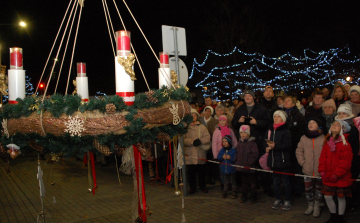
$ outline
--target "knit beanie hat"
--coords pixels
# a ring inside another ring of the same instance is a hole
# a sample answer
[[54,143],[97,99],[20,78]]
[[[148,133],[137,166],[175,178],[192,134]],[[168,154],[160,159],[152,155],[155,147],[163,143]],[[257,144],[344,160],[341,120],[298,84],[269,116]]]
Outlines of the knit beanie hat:
[[[354,117],[354,114],[352,112],[352,108],[350,104],[344,103],[346,104],[340,104],[339,109],[338,107],[337,113],[342,112],[346,113],[350,116],[345,119],[349,119]],[[338,120],[339,119],[338,116],[339,115],[335,116],[335,120]]]
[[254,92],[250,90],[246,90],[245,92],[244,90],[244,95],[249,94],[255,99],[255,93]]
[[221,115],[219,118],[219,121],[224,120],[228,121],[227,120],[227,117],[225,115]]
[[310,117],[308,121],[308,122],[313,121],[315,121],[317,124],[319,128],[319,130],[322,126],[322,121],[319,119],[315,117]]
[[213,107],[209,106],[206,106],[203,110],[204,113],[206,109],[210,109],[211,111],[211,115],[215,114],[214,113],[214,111]]
[[339,81],[334,84],[334,89],[335,89],[339,86],[343,86],[342,82]]
[[[345,144],[346,146],[346,140],[343,134],[349,132],[351,129],[350,125],[346,122],[345,121],[338,120],[334,122],[338,122],[341,125],[341,129],[339,134],[342,140],[344,146]],[[331,127],[329,130],[329,134],[331,134]]]
[[274,112],[273,117],[276,115],[278,115],[282,118],[283,122],[286,122],[286,120],[288,116],[285,111],[281,110],[278,110]]
[[242,125],[239,130],[240,134],[242,132],[244,132],[248,134],[250,137],[250,126],[248,125]]
[[226,135],[221,139],[226,139],[230,145],[231,148],[232,146],[232,140],[230,135]]
[[326,108],[328,106],[329,107],[333,107],[333,108],[335,112],[336,108],[335,101],[332,99],[328,99],[330,100],[326,100],[322,105],[323,110],[325,106]]
[[351,93],[352,91],[356,91],[360,96],[360,86],[354,85],[350,87],[349,93]]
[[195,115],[196,113],[198,118],[199,118],[199,114],[196,109],[191,108],[191,114],[195,113]]

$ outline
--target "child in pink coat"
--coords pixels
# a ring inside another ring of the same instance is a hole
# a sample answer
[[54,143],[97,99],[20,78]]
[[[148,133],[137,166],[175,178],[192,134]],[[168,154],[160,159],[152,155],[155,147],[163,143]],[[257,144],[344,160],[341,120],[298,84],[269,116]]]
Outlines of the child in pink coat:
[[237,142],[237,140],[234,133],[232,129],[229,128],[227,118],[225,115],[221,115],[219,118],[219,124],[217,125],[213,134],[212,141],[212,150],[214,158],[215,159],[216,159],[218,154],[222,148],[222,139],[225,135],[229,135],[231,136],[232,144],[233,147],[236,148]]
[[[219,124],[217,125],[213,134],[212,141],[212,150],[214,158],[215,159],[217,159],[218,154],[223,147],[222,144],[222,140],[225,135],[230,135],[231,137],[232,143],[232,147],[235,148],[236,148],[237,142],[237,140],[234,133],[232,129],[229,128],[228,123],[227,117],[225,115],[221,115],[219,118]],[[224,185],[224,181],[223,177],[220,176],[221,184]],[[220,166],[222,165],[219,165],[219,172],[220,170]]]

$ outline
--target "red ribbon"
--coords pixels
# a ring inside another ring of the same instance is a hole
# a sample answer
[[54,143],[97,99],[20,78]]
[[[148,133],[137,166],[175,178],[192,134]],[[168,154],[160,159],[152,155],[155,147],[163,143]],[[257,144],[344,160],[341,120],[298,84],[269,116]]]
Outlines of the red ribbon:
[[117,95],[121,97],[134,97],[135,95],[135,93],[133,92],[116,92],[116,96]]
[[92,189],[93,195],[95,195],[95,189],[97,189],[96,176],[95,169],[94,154],[91,152],[89,152],[90,156],[91,166],[93,178],[94,183],[94,187]]
[[[167,167],[167,171],[166,184],[171,181],[171,177],[173,172],[173,168],[172,153],[171,146],[171,142],[169,142],[169,149],[168,158]],[[169,173],[168,174],[169,170],[169,165],[171,161],[171,172]],[[169,160],[170,158],[170,162]]]
[[11,104],[17,104],[19,103],[15,100],[16,101],[12,100],[9,100],[8,103]]
[[[145,189],[143,173],[143,168],[142,163],[141,154],[138,150],[135,145],[133,145],[134,155],[135,166],[137,183],[138,195],[138,213],[144,223],[145,222],[147,221],[146,210],[146,202]],[[141,182],[142,200],[142,205],[143,207],[141,211],[141,207],[139,193],[140,190],[139,185],[139,168],[141,172]]]

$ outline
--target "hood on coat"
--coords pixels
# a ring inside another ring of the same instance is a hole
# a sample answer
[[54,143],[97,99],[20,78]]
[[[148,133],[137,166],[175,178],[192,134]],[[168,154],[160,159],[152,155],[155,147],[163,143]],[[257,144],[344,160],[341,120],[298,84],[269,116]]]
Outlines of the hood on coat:
[[248,142],[257,140],[254,138],[256,137],[250,137],[249,139],[245,140],[244,140],[240,138],[239,141],[244,142]]

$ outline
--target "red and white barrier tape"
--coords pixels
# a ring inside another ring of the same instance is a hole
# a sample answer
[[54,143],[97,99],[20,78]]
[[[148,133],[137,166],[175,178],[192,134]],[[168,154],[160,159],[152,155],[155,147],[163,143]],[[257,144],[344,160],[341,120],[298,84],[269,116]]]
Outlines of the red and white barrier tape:
[[[267,170],[255,168],[248,167],[231,164],[227,164],[216,161],[199,158],[191,156],[185,155],[187,157],[200,160],[217,164],[221,164],[235,167],[239,167],[239,168],[251,170],[263,172],[273,173],[287,175],[291,176],[306,177],[318,179],[321,179],[321,177],[312,176],[300,174],[287,173],[283,172],[275,171],[271,170]],[[360,182],[360,179],[347,179],[352,181],[356,181]]]

